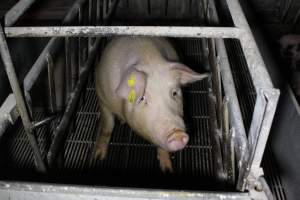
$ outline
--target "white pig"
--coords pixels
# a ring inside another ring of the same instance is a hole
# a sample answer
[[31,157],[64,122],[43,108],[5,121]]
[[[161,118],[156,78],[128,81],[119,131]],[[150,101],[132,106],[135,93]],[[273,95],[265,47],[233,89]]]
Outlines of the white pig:
[[133,37],[120,37],[114,39],[107,45],[102,54],[101,59],[95,70],[95,85],[100,104],[101,115],[99,125],[99,133],[95,147],[95,157],[102,160],[106,157],[109,142],[114,125],[114,116],[117,116],[121,121],[126,122],[141,136],[158,147],[157,152],[157,159],[159,160],[161,171],[173,171],[169,153],[183,149],[188,143],[189,137],[186,131],[183,119],[183,107],[181,86],[206,78],[208,74],[199,74],[193,71],[184,65],[178,62],[178,56],[175,50],[167,40],[163,38]]

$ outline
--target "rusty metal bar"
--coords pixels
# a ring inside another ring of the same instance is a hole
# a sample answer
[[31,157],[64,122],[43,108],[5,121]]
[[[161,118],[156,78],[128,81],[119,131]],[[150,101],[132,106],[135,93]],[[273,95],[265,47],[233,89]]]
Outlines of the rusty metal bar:
[[21,0],[13,6],[5,15],[4,18],[4,22],[5,26],[12,26],[19,18],[21,16],[30,8],[32,4],[36,2],[36,0]]
[[0,24],[0,53],[3,61],[4,67],[6,72],[13,92],[15,96],[17,107],[21,117],[27,137],[32,148],[36,164],[39,171],[44,172],[46,171],[46,167],[42,158],[40,150],[36,139],[33,133],[33,126],[27,109],[24,100],[18,81],[18,80],[12,60],[9,51],[5,36],[3,30],[2,26]]
[[9,27],[5,28],[5,32],[8,37],[79,37],[79,36],[83,37],[116,36],[126,35],[129,36],[152,36],[175,37],[212,38],[239,38],[242,31],[238,28],[224,27],[178,27],[166,26],[162,27],[152,26],[53,26],[51,27]]

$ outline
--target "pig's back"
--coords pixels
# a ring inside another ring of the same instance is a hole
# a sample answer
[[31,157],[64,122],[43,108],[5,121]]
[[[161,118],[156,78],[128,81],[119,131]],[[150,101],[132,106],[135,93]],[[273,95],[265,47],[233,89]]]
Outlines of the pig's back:
[[[164,62],[165,60],[174,61],[178,61],[178,57],[176,52],[169,42],[163,38],[135,37],[119,37],[111,40],[105,48],[102,54],[101,59],[99,63],[96,68],[95,74],[96,88],[97,93],[102,103],[104,103],[113,113],[118,114],[122,109],[122,103],[120,99],[116,95],[115,91],[119,84],[122,76],[128,68],[132,66],[137,64],[139,67],[139,71],[141,66],[150,66],[148,65]],[[151,69],[145,69],[146,71]]]

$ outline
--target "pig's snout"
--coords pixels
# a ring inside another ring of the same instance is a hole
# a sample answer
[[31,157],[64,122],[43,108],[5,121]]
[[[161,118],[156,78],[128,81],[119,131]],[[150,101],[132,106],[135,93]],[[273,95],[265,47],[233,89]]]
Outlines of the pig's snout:
[[177,131],[172,132],[167,138],[166,144],[167,150],[173,152],[173,151],[177,151],[183,149],[185,147],[189,140],[189,137],[185,132],[177,130]]

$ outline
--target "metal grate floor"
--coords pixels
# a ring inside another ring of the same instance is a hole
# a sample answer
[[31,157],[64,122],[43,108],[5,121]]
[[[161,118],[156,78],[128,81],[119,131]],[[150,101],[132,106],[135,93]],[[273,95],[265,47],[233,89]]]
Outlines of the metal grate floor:
[[[85,93],[84,100],[79,107],[75,117],[75,127],[69,129],[67,140],[64,147],[64,162],[63,166],[46,175],[38,174],[34,172],[34,167],[33,156],[28,144],[23,128],[20,123],[10,131],[2,141],[1,148],[5,162],[1,167],[2,171],[6,172],[3,178],[22,180],[39,181],[47,181],[59,183],[71,183],[114,186],[139,187],[154,188],[212,190],[224,189],[224,185],[217,182],[215,178],[212,156],[212,145],[210,139],[209,115],[208,108],[208,84],[206,80],[196,83],[184,88],[184,97],[185,119],[187,127],[187,131],[190,136],[190,141],[186,148],[182,151],[172,154],[172,161],[174,169],[174,173],[170,174],[164,174],[160,171],[158,162],[156,158],[156,148],[135,134],[126,124],[122,125],[117,122],[115,126],[110,144],[107,158],[103,161],[96,160],[92,156],[94,146],[97,133],[97,125],[100,115],[98,102],[94,87],[94,79],[90,78]],[[200,71],[204,70],[199,67],[201,62],[200,48],[198,48],[199,41],[194,39],[179,40],[177,45],[182,49],[185,64],[192,66],[199,66],[193,70]],[[37,132],[39,144],[43,151],[43,157],[48,150],[52,131],[55,126],[55,122],[48,127],[40,128]],[[36,118],[43,118],[42,112],[36,112]]]

